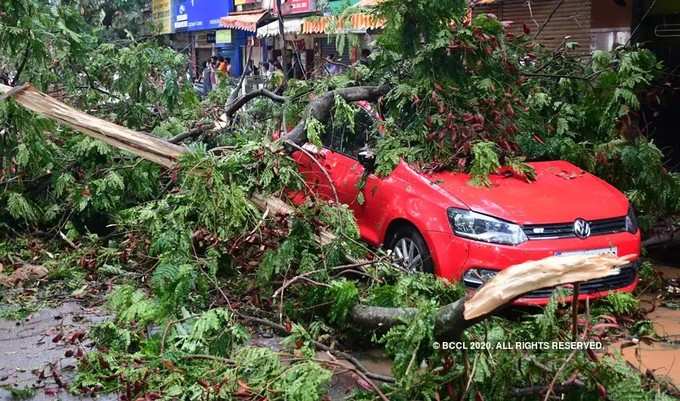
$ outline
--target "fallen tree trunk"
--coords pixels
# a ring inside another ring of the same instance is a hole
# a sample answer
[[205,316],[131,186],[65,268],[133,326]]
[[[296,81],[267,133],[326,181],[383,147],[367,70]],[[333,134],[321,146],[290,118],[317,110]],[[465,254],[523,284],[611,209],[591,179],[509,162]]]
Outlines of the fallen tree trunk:
[[[513,266],[501,271],[497,275],[478,290],[473,296],[464,298],[440,308],[437,313],[434,332],[439,339],[458,339],[463,331],[523,295],[535,290],[600,278],[620,273],[617,268],[630,263],[627,257],[601,256],[588,256],[551,257],[536,261],[532,261]],[[388,329],[403,322],[416,314],[418,310],[411,308],[389,308],[358,305],[351,312],[352,320],[363,327]]]
[[[353,102],[362,101],[375,102],[388,93],[391,88],[386,85],[380,86],[366,86],[342,88],[327,92],[311,101],[307,107],[308,116],[316,119],[322,122],[326,122],[329,118],[334,105],[336,96],[343,98],[347,102]],[[307,141],[306,128],[306,120],[303,119],[296,127],[285,136],[286,139],[296,144],[301,146]]]
[[[153,136],[135,131],[89,115],[73,108],[41,92],[31,86],[27,86],[11,96],[17,103],[41,116],[49,118],[57,122],[89,136],[158,164],[169,168],[174,166],[181,154],[185,152],[186,148],[176,145]],[[9,93],[12,87],[0,84],[0,94]]]
[[[391,88],[386,85],[381,86],[369,86],[351,87],[338,89],[327,92],[311,101],[307,107],[307,115],[316,119],[322,122],[326,122],[330,117],[335,101],[336,95],[348,102],[355,102],[362,101],[375,102],[388,93]],[[266,90],[260,89],[241,96],[226,106],[225,111],[227,117],[231,119],[241,108],[251,100],[258,97],[267,97],[278,103],[282,103],[286,101],[286,97],[280,96]],[[302,147],[307,140],[306,131],[306,120],[304,119],[299,123],[284,138]]]
[[[567,257],[553,257],[514,266],[502,271],[479,290],[471,297],[466,297],[439,309],[436,319],[436,333],[439,338],[458,338],[463,331],[523,294],[539,289],[600,278],[619,273],[617,267],[630,263],[627,259],[610,256],[571,256]],[[51,119],[113,146],[169,168],[175,167],[178,159],[187,149],[144,133],[134,131],[81,112],[29,86],[17,90],[0,83],[0,94],[10,94],[18,104],[40,115]],[[371,329],[387,329],[403,322],[417,313],[417,309],[401,308],[386,308],[362,305],[356,305],[351,312],[352,320],[359,326]],[[342,89],[328,93],[310,103],[311,115],[320,120],[328,118],[335,96],[341,96],[348,101],[376,99],[386,93],[386,87],[363,87]],[[293,210],[289,205],[277,198],[254,194],[251,200],[260,209],[282,214],[290,214]],[[320,243],[327,243],[335,239],[331,233],[322,232],[319,238]],[[306,136],[303,124],[301,131],[295,134],[299,140]]]

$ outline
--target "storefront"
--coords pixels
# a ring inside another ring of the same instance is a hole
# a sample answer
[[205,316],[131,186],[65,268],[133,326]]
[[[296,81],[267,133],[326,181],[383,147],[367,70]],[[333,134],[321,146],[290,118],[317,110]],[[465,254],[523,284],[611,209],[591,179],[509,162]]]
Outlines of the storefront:
[[[267,56],[266,45],[256,37],[257,28],[267,24],[273,18],[270,12],[261,8],[256,8],[262,3],[242,3],[249,0],[237,0],[237,11],[221,19],[221,26],[232,30],[235,34],[237,39],[239,57],[241,65],[246,66],[248,62],[249,57],[255,67],[259,67],[263,63],[267,61]],[[241,6],[250,5],[249,9],[243,11]]]
[[173,5],[173,28],[178,36],[188,33],[190,37],[192,62],[195,70],[195,75],[199,74],[205,63],[213,56],[221,56],[230,61],[231,67],[231,76],[240,76],[244,66],[243,56],[248,37],[253,35],[239,30],[225,29],[222,23],[223,19],[229,17],[234,10],[234,0],[174,0]]

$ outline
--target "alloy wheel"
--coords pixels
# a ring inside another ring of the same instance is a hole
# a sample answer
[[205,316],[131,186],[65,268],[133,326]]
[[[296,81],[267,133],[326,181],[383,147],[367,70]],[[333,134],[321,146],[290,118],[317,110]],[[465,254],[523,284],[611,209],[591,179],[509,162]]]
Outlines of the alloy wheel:
[[422,272],[423,266],[422,255],[416,243],[411,238],[405,237],[398,240],[392,248],[395,261],[397,264],[410,272]]

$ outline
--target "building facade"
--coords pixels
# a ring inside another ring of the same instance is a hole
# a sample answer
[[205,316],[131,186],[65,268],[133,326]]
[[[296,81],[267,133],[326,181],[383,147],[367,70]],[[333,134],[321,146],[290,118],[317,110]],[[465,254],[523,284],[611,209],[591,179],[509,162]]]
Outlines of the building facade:
[[[282,0],[281,10],[277,9],[276,0],[152,0],[152,13],[157,34],[171,35],[173,46],[189,56],[195,77],[200,71],[200,66],[213,56],[222,56],[230,60],[232,77],[237,77],[242,73],[249,59],[256,66],[282,61],[284,51],[288,61],[296,65],[295,74],[299,79],[308,76],[324,58],[332,55],[342,62],[351,63],[358,55],[357,50],[339,53],[335,45],[336,40],[323,29],[304,31],[305,21],[317,18],[330,18],[341,13],[345,9],[356,5],[362,0]],[[285,41],[281,42],[278,15],[283,15]]]

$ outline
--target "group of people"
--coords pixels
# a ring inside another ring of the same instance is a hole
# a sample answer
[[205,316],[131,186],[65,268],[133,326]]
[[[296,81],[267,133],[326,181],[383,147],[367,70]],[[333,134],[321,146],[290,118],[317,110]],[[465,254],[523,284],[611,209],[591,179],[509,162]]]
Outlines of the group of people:
[[208,93],[219,84],[220,79],[225,79],[230,75],[231,69],[231,63],[229,58],[225,58],[221,56],[213,56],[210,60],[206,61],[203,66],[201,77],[201,81],[203,85],[202,94],[207,96]]
[[[231,74],[231,59],[220,56],[214,56],[203,64],[203,68],[200,78],[202,85],[201,95],[207,96],[219,83],[221,79],[225,79]],[[244,71],[246,76],[263,76],[267,79],[271,78],[277,71],[283,73],[283,66],[281,62],[281,56],[276,56],[269,62],[260,62],[256,65],[253,60],[248,60]],[[321,73],[328,76],[338,75],[343,73],[350,66],[337,59],[334,54],[330,54],[324,61]],[[291,57],[286,68],[289,76],[299,79],[306,78],[302,65],[302,61],[297,57]],[[369,58],[371,54],[370,50],[366,49],[362,49],[360,58],[356,63],[365,65],[369,62]]]

